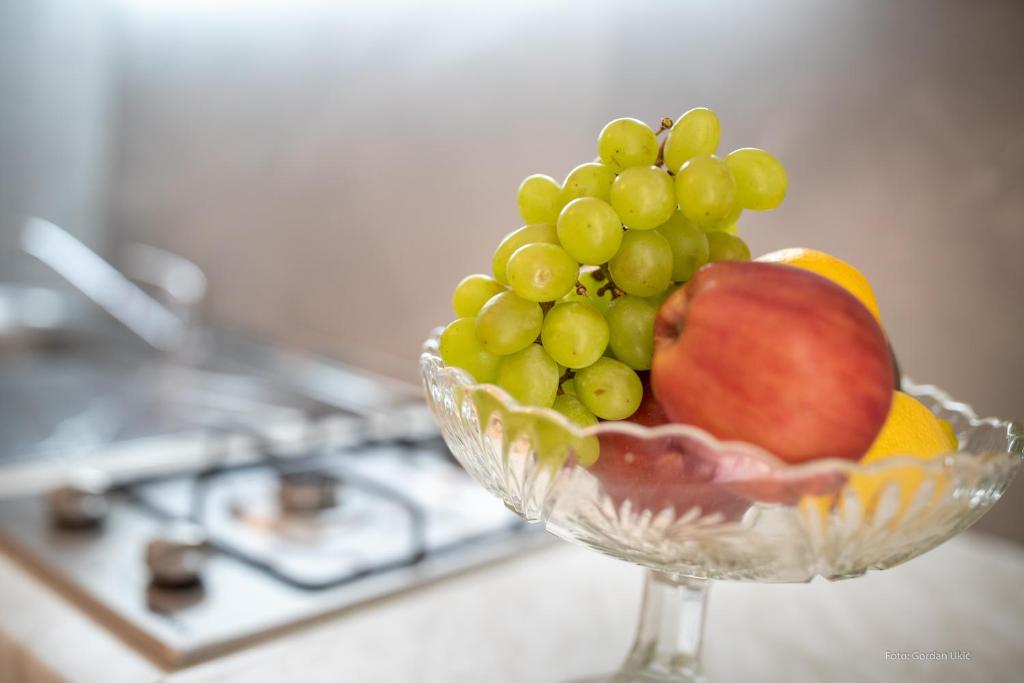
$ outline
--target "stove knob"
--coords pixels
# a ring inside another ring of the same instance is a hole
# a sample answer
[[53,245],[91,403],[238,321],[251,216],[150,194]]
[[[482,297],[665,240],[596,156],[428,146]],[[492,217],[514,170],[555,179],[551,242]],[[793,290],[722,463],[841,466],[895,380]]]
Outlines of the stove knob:
[[49,491],[46,497],[47,504],[52,522],[59,527],[75,529],[93,528],[102,523],[109,509],[108,494],[111,482],[106,474],[98,470],[80,470],[75,472],[61,485]]
[[278,496],[281,507],[288,513],[301,514],[310,514],[335,507],[338,503],[336,493],[338,485],[338,480],[327,472],[307,471],[282,473],[279,477]]
[[201,527],[191,524],[177,524],[163,530],[146,544],[145,561],[154,585],[165,588],[181,588],[193,586],[200,582],[202,570],[206,560],[208,547],[206,534]]

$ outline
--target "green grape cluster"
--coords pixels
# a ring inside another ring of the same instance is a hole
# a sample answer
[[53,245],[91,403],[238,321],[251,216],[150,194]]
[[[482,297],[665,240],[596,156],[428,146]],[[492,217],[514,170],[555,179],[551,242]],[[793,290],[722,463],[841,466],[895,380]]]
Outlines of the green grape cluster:
[[[750,250],[737,233],[743,210],[762,211],[778,207],[787,192],[787,173],[779,161],[763,149],[741,148],[719,158],[720,121],[714,111],[696,107],[673,122],[664,118],[658,131],[633,118],[615,119],[599,131],[596,160],[576,165],[561,184],[549,175],[529,175],[518,187],[517,204],[524,225],[503,238],[492,256],[491,275],[472,274],[457,284],[451,301],[457,318],[440,336],[440,353],[445,363],[466,370],[477,382],[498,384],[522,404],[553,408],[580,426],[630,418],[642,401],[644,384],[640,375],[651,368],[654,322],[661,303],[710,261],[750,259]],[[586,465],[597,457],[593,439],[573,445],[578,459]]]

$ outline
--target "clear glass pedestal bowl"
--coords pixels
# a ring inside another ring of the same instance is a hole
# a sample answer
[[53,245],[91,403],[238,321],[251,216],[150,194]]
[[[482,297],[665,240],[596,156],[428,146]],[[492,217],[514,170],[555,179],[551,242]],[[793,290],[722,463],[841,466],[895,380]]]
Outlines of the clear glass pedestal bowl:
[[465,371],[445,366],[437,352],[437,333],[425,343],[420,367],[430,408],[452,453],[473,478],[527,521],[541,523],[555,536],[648,568],[639,629],[631,652],[618,672],[581,681],[668,683],[702,680],[700,656],[706,595],[711,581],[806,582],[817,576],[832,580],[856,577],[871,569],[886,569],[920,555],[970,526],[1000,498],[1019,467],[1024,449],[1024,430],[1015,422],[978,418],[969,406],[952,400],[937,388],[904,381],[903,389],[953,425],[961,451],[927,460],[898,456],[868,465],[828,458],[791,466],[752,444],[719,441],[701,429],[679,423],[650,428],[630,423],[608,422],[580,429],[552,410],[522,406],[496,385],[476,384]]

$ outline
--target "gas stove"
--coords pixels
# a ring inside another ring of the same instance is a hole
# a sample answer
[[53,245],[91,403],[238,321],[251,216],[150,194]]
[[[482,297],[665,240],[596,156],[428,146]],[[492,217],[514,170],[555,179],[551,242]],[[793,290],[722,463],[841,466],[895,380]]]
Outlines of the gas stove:
[[173,668],[202,660],[305,621],[434,580],[530,547],[543,539],[478,488],[451,460],[441,443],[377,445],[300,457],[280,462],[256,462],[114,484],[77,488],[79,506],[105,508],[100,513],[68,515],[68,487],[62,488],[64,512],[50,493],[0,501],[0,546],[57,585],[88,612],[161,664]]
[[[60,355],[63,369],[79,363],[89,371],[53,376],[61,402],[50,401],[47,385],[22,383],[24,366],[51,367],[43,356],[8,356],[0,368],[0,392],[46,432],[72,434],[62,426],[72,419],[77,448],[55,449],[56,437],[39,448],[9,448],[0,472],[5,497],[0,501],[0,549],[43,578],[94,619],[166,669],[177,669],[227,652],[301,624],[515,554],[545,542],[545,535],[526,525],[470,480],[449,454],[423,404],[394,384],[350,367],[261,349],[236,339],[223,341],[202,367],[184,368],[116,352],[110,371],[90,357]],[[52,473],[24,490],[13,484],[35,463]],[[90,403],[99,372],[108,389],[100,411]],[[109,425],[112,410],[122,431],[99,431],[90,420]],[[68,415],[42,414],[32,406],[56,405]]]

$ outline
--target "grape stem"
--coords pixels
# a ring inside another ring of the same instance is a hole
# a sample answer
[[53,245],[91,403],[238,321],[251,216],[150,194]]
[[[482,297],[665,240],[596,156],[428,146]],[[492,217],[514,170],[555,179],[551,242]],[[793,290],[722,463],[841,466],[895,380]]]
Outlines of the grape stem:
[[606,293],[611,293],[612,298],[615,299],[625,295],[625,292],[618,287],[613,281],[607,264],[602,264],[599,268],[593,275],[594,279],[598,281],[606,280],[605,284],[597,290],[596,294],[598,297],[602,296]]
[[613,282],[610,282],[598,289],[597,294],[599,297],[610,292],[613,299],[615,299],[625,295],[625,292],[616,286]]
[[[664,166],[664,149],[667,137],[660,140],[657,158],[654,165],[661,167]],[[666,130],[670,130],[673,125],[673,120],[669,117],[662,117],[660,124],[660,128],[656,131],[656,135],[659,135]],[[669,171],[669,175],[673,175],[671,171]]]

